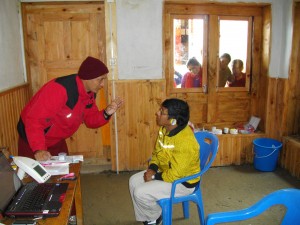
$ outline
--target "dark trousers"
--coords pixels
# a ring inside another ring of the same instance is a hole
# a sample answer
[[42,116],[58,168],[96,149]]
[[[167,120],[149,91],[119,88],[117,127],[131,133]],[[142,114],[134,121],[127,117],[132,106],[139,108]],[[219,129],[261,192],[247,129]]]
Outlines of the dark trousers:
[[[34,157],[34,153],[28,143],[23,138],[19,137],[18,144],[18,156],[22,156],[31,158],[35,159]],[[54,145],[47,148],[47,151],[49,151],[53,157],[58,155],[58,153],[64,152],[68,154],[68,148],[65,139],[62,140]]]

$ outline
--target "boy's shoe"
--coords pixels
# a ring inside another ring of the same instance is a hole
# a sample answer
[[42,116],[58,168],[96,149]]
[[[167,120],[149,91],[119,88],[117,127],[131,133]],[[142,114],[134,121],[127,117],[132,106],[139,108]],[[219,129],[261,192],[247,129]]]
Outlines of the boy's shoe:
[[143,224],[146,225],[156,225],[156,221],[144,221]]
[[143,224],[146,225],[161,225],[162,223],[162,217],[160,216],[157,220],[153,221],[144,221]]
[[162,216],[160,216],[156,221],[156,225],[161,225],[162,223]]

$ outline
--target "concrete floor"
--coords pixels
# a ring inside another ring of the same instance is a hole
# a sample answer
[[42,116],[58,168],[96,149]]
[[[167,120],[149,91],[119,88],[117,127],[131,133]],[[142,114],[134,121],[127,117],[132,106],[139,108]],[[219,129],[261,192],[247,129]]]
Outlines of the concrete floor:
[[[254,169],[252,165],[246,165],[244,166],[216,167],[210,169],[203,177],[202,186],[205,214],[222,211],[227,211],[245,208],[253,204],[266,195],[276,190],[286,188],[300,188],[300,181],[290,176],[287,172],[282,169],[278,168],[273,172],[261,172]],[[110,171],[104,171],[100,172],[105,166],[102,168],[98,166],[98,172],[92,172],[87,166],[83,166],[82,175],[82,190],[84,217],[85,225],[141,225],[141,223],[135,221],[134,214],[128,188],[128,178],[136,172],[122,172],[118,174]],[[276,206],[271,208],[267,212],[256,218],[245,222],[231,223],[229,224],[254,225],[272,225],[279,224],[284,211],[283,207]],[[183,219],[181,205],[174,206],[173,225],[199,225],[198,214],[195,205],[191,202],[190,219]]]

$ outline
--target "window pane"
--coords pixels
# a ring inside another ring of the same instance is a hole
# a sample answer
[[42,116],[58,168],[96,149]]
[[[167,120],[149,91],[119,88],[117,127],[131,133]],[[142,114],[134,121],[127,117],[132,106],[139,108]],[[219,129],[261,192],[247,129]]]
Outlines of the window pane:
[[[219,76],[219,81],[218,86],[221,87],[235,86],[236,87],[245,87],[246,83],[246,70],[247,66],[248,46],[248,28],[249,24],[248,20],[226,20],[220,19],[220,27],[219,50],[220,61]],[[228,54],[230,57],[232,61],[228,62]],[[229,63],[226,68],[226,61]],[[235,62],[235,65],[232,63]]]
[[[173,19],[173,32],[174,36],[173,39],[174,53],[173,62],[175,74],[174,75],[174,87],[181,88],[184,84],[186,85],[182,87],[202,87],[202,78],[203,52],[204,23],[204,19]],[[188,74],[194,74],[187,79],[183,77],[184,75],[188,76]],[[187,62],[190,62],[188,68],[187,66]],[[199,66],[197,62],[199,62]]]

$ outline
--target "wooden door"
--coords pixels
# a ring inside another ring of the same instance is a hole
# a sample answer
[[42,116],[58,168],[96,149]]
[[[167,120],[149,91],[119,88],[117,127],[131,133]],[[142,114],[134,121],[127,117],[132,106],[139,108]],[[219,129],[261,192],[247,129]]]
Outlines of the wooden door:
[[[65,75],[76,73],[82,61],[88,56],[92,56],[98,58],[106,63],[105,48],[105,25],[104,4],[101,2],[72,2],[66,3],[53,2],[51,3],[26,3],[22,4],[22,11],[25,51],[28,80],[31,86],[32,94],[36,93],[39,88],[48,81],[54,78]],[[82,154],[87,157],[107,158],[103,151],[102,129],[89,129],[82,125],[78,131],[66,141],[69,147],[70,154]],[[100,101],[105,102],[105,94],[103,90],[97,94],[97,104],[100,109]],[[106,107],[102,103],[101,107]],[[104,130],[109,131],[109,129]]]

